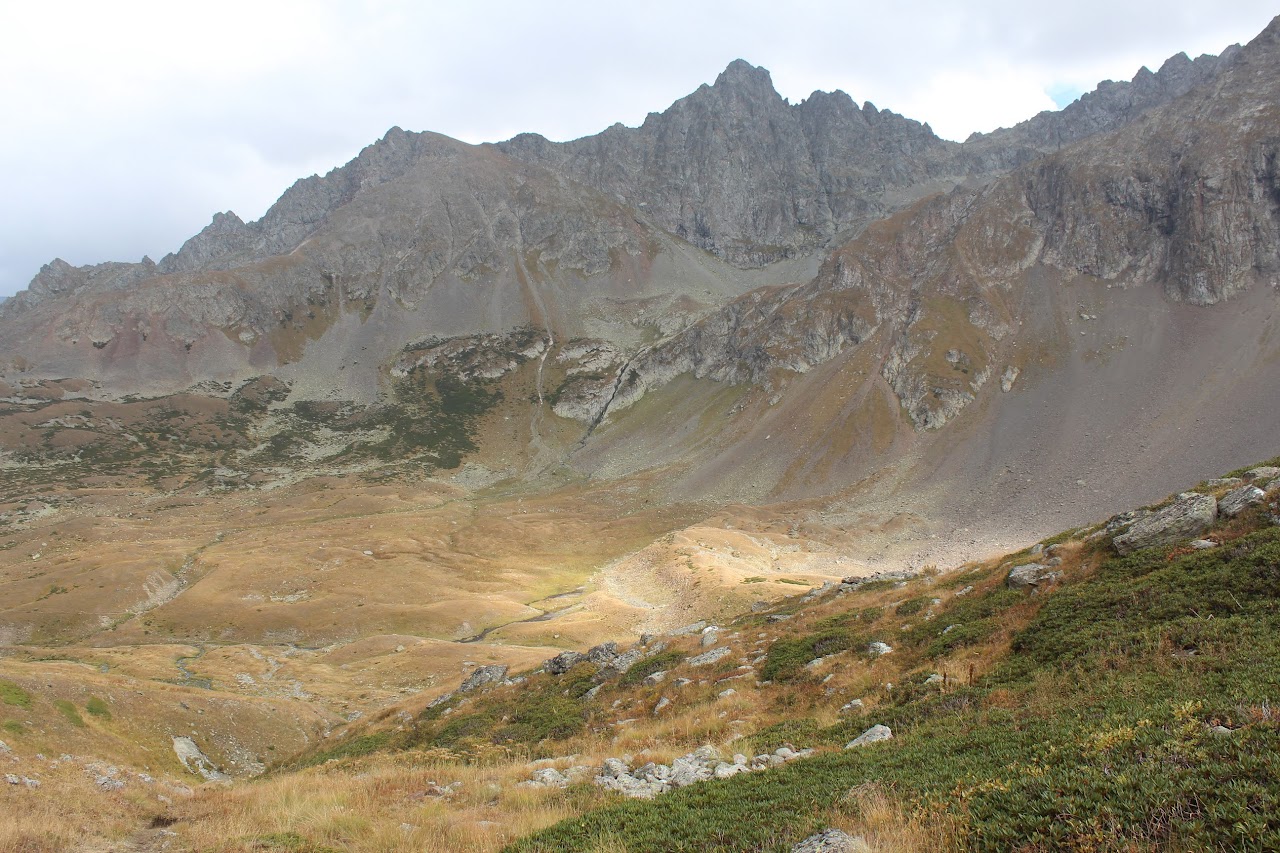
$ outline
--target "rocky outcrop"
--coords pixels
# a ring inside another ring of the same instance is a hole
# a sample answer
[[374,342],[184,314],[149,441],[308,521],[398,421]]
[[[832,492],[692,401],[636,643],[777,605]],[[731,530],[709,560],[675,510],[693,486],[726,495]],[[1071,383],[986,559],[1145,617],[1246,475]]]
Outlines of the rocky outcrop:
[[871,853],[871,848],[862,836],[851,836],[838,829],[828,829],[805,838],[791,849],[790,853]]
[[480,667],[473,671],[462,683],[458,689],[458,693],[471,692],[487,685],[502,683],[506,680],[509,669],[506,665],[490,665]]
[[1228,492],[1218,503],[1218,509],[1221,514],[1228,517],[1234,517],[1252,506],[1260,504],[1265,500],[1265,491],[1251,484],[1241,486]]
[[548,674],[555,675],[564,674],[580,663],[587,660],[587,655],[574,651],[567,651],[549,659],[543,664],[543,668]]
[[856,748],[883,741],[888,740],[893,738],[893,732],[889,727],[882,724],[877,724],[865,731],[855,739],[846,744],[846,749]]
[[787,744],[770,753],[763,753],[752,758],[739,754],[733,756],[731,761],[723,761],[714,747],[708,745],[675,759],[668,765],[650,762],[632,770],[628,759],[609,758],[605,760],[594,780],[595,785],[632,798],[649,799],[677,788],[687,787],[707,780],[729,778],[740,773],[758,771],[781,765],[814,754],[812,749],[796,750]]
[[[926,126],[835,92],[790,105],[774,91],[768,72],[741,62],[638,128],[617,127],[565,144],[526,134],[498,145],[470,146],[441,136],[395,129],[343,167],[298,182],[256,223],[225,212],[161,264],[48,265],[28,291],[0,307],[0,346],[59,375],[145,375],[185,387],[208,373],[229,379],[288,364],[348,315],[360,316],[317,351],[367,347],[365,394],[392,358],[392,376],[439,363],[475,379],[505,375],[530,358],[553,358],[564,374],[559,388],[537,389],[538,402],[592,429],[678,375],[757,385],[778,400],[789,377],[870,348],[876,383],[893,392],[908,423],[919,431],[946,426],[997,384],[1009,391],[1020,374],[1009,353],[1020,320],[1018,290],[1035,267],[1129,283],[1162,281],[1174,298],[1202,305],[1218,301],[1277,269],[1277,116],[1263,106],[1277,102],[1275,25],[1245,48],[1195,60],[1177,57],[1128,83],[1106,84],[1067,109],[960,145],[939,140]],[[729,278],[707,289],[722,268],[687,243],[747,268],[820,252],[851,235],[810,281],[741,292]],[[318,384],[333,383],[355,357],[317,358]],[[543,332],[525,348],[507,346],[512,328]],[[643,317],[641,293],[661,292],[664,308]],[[433,333],[433,346],[405,351],[406,345]],[[472,339],[460,350],[440,343],[461,334]]]
[[1211,496],[1195,493],[1183,493],[1172,504],[1139,519],[1132,524],[1127,531],[1112,540],[1119,554],[1128,554],[1143,548],[1172,544],[1181,540],[1195,537],[1209,528],[1218,517],[1218,502]]
[[[174,736],[172,739],[173,749],[178,759],[189,772],[197,773],[208,781],[230,781],[230,776],[218,769],[216,765],[203,752],[191,737],[185,736]],[[118,787],[123,787],[123,783],[119,783]]]
[[1062,572],[1051,566],[1038,563],[1029,563],[1012,569],[1006,579],[1007,586],[1012,589],[1033,590],[1050,584],[1062,578]]

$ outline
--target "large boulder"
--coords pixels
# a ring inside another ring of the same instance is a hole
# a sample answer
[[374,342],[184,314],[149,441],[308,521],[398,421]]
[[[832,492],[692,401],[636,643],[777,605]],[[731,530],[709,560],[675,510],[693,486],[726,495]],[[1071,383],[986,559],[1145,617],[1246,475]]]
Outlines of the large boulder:
[[1218,504],[1219,512],[1228,517],[1234,517],[1248,508],[1263,502],[1266,493],[1261,489],[1251,484],[1240,486],[1227,493]]
[[728,647],[718,647],[693,657],[688,660],[688,664],[692,667],[697,667],[709,665],[716,663],[732,653],[732,649]]
[[558,675],[566,673],[578,664],[587,659],[587,655],[574,651],[566,651],[544,662],[543,669],[551,675]]
[[1033,589],[1053,583],[1062,577],[1062,572],[1056,570],[1051,566],[1039,563],[1029,563],[1015,568],[1011,570],[1006,580],[1007,586],[1013,589]]
[[1218,502],[1211,496],[1192,492],[1180,495],[1172,504],[1134,522],[1128,531],[1114,538],[1113,543],[1120,554],[1125,555],[1143,548],[1166,545],[1197,536],[1209,528],[1218,517]]
[[472,672],[463,682],[457,692],[462,693],[469,692],[490,684],[500,683],[505,680],[508,672],[508,667],[504,665],[492,665],[481,667]]
[[846,749],[862,746],[894,738],[892,731],[889,727],[882,724],[877,724],[870,728],[846,745]]
[[851,836],[841,830],[832,828],[810,836],[797,844],[791,849],[791,853],[870,853],[871,848],[862,836]]
[[605,666],[610,664],[619,656],[618,647],[616,642],[606,642],[589,649],[586,656],[592,662],[600,666]]

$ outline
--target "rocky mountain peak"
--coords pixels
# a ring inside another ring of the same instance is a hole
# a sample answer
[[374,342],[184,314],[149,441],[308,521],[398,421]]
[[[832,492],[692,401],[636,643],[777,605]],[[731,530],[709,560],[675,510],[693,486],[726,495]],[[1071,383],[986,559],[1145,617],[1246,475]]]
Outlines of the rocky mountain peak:
[[773,85],[770,72],[765,68],[753,65],[742,59],[735,59],[717,77],[714,85],[708,88],[714,90],[746,94],[769,99],[781,99]]

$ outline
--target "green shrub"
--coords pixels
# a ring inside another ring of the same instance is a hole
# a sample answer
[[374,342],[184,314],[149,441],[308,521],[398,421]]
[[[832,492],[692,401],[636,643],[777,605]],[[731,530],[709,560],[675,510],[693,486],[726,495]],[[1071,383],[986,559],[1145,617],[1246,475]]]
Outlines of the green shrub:
[[680,664],[685,658],[684,653],[674,650],[667,650],[641,660],[629,667],[619,680],[620,686],[631,686],[641,682],[650,675],[656,672],[669,670]]
[[309,755],[301,761],[300,766],[308,766],[321,764],[329,760],[367,755],[387,746],[391,738],[391,732],[384,731],[354,737],[326,750]]
[[761,678],[770,681],[786,681],[802,675],[805,664],[816,658],[868,644],[865,639],[847,628],[831,627],[812,634],[798,638],[786,637],[777,640],[770,646],[761,670]]
[[100,719],[109,721],[113,718],[110,710],[106,703],[101,699],[97,697],[91,696],[86,705],[86,711],[91,715]]
[[919,614],[924,611],[929,607],[933,596],[925,595],[915,597],[902,602],[895,608],[895,615],[902,617],[907,617]]
[[55,708],[63,715],[66,720],[74,726],[82,728],[86,725],[84,720],[75,705],[67,700],[60,699],[53,702]]
[[25,708],[31,708],[32,696],[16,684],[12,682],[4,680],[0,680],[0,700],[9,705]]

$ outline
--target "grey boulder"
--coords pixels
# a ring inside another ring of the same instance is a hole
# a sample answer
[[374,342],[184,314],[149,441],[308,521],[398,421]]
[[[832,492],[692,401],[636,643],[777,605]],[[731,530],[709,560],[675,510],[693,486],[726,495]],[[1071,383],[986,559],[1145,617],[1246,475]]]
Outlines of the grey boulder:
[[1007,587],[1014,589],[1033,589],[1053,583],[1062,577],[1062,572],[1056,571],[1053,567],[1039,563],[1029,563],[1012,569],[1006,579]]
[[1139,519],[1124,533],[1115,537],[1113,542],[1119,554],[1126,555],[1143,548],[1172,544],[1178,541],[1198,536],[1211,526],[1218,517],[1218,503],[1212,496],[1195,493],[1184,493],[1168,506]]
[[1240,486],[1227,493],[1218,503],[1219,512],[1228,517],[1234,517],[1250,507],[1262,503],[1265,498],[1265,491],[1251,484]]
[[870,728],[846,745],[846,749],[862,746],[894,738],[892,731],[889,727],[882,724],[877,724]]
[[865,840],[860,836],[851,836],[838,829],[828,829],[812,835],[800,842],[791,849],[791,853],[870,853],[871,849]]

